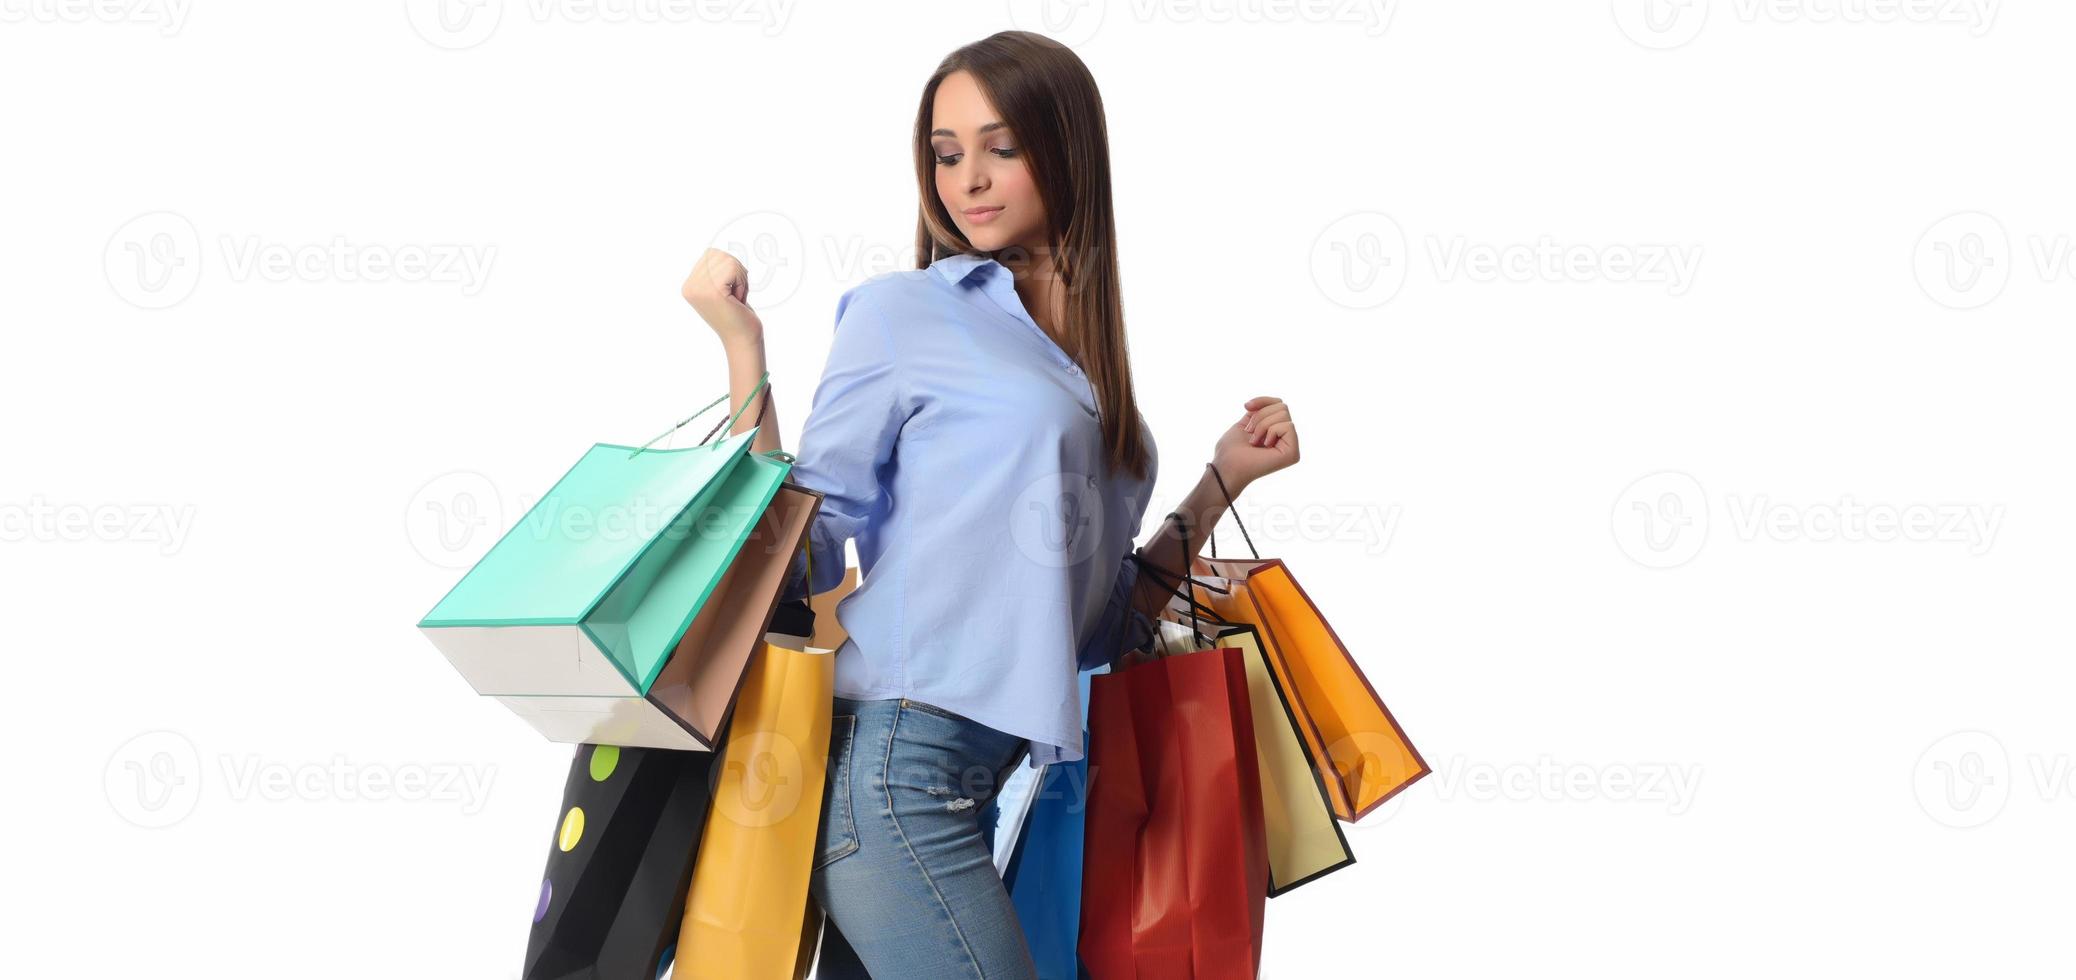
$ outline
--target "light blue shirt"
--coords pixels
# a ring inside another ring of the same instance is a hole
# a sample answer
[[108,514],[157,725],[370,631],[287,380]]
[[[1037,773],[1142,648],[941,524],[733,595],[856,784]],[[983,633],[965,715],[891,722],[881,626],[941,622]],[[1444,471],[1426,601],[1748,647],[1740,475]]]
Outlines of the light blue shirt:
[[[1077,673],[1149,642],[1154,627],[1129,601],[1138,570],[1129,557],[1158,472],[1151,434],[1140,420],[1151,462],[1146,479],[1107,472],[1094,392],[1083,372],[1025,311],[1008,269],[985,255],[959,254],[938,259],[927,269],[878,274],[844,293],[838,303],[834,339],[795,454],[793,481],[825,495],[809,534],[815,594],[837,587],[845,572],[844,541],[856,539],[861,574],[858,585],[834,610],[848,637],[835,654],[834,693],[852,699],[910,698],[943,708],[1031,742],[1031,767],[1085,758]],[[808,595],[802,562],[795,562],[782,600]]]

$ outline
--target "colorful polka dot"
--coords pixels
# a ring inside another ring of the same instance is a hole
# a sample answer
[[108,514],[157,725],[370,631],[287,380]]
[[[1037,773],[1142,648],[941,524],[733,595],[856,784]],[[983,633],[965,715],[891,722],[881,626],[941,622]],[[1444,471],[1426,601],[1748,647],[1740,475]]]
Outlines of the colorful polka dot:
[[537,907],[533,920],[537,925],[545,918],[549,910],[552,896],[552,880],[544,879],[542,885]]
[[581,840],[584,829],[584,813],[581,807],[572,807],[566,815],[561,827],[558,839],[558,845],[561,851],[567,852],[573,849]]
[[604,782],[615,770],[620,758],[621,747],[612,745],[595,745],[591,755],[589,769],[590,778],[597,782]]

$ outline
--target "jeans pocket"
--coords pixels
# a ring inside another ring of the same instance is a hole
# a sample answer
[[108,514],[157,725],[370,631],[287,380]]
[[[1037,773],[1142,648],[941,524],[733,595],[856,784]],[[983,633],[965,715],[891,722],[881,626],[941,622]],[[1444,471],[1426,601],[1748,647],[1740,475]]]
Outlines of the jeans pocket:
[[970,719],[953,711],[920,701],[912,699],[901,699],[900,708],[910,710],[918,710],[951,721],[970,726],[974,724]]
[[823,812],[813,868],[817,869],[858,849],[859,845],[853,820],[851,796],[851,770],[853,763],[857,718],[856,714],[834,714],[832,720]]

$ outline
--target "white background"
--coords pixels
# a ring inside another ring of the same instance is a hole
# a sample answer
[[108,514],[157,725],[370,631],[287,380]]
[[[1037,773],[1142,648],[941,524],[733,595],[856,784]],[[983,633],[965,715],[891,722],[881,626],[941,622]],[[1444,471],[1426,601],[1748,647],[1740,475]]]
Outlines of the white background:
[[1127,306],[1139,393],[1164,459],[1149,531],[1252,394],[1289,401],[1305,457],[1240,501],[1262,550],[1290,560],[1436,771],[1350,833],[1361,863],[1269,904],[1265,977],[2067,976],[2076,775],[2069,617],[2076,210],[2066,134],[2076,8],[2058,3],[1517,3],[1056,5],[795,3],[702,7],[493,0],[440,21],[432,3],[74,5],[0,0],[5,385],[0,385],[0,584],[10,636],[10,973],[40,975],[516,977],[569,755],[469,688],[412,627],[476,556],[593,441],[640,441],[720,393],[719,345],[675,294],[681,274],[710,242],[734,246],[755,271],[788,444],[795,441],[845,287],[908,262],[916,202],[907,142],[922,82],[944,53],[1003,27],[1041,28],[1074,43],[1104,90]]

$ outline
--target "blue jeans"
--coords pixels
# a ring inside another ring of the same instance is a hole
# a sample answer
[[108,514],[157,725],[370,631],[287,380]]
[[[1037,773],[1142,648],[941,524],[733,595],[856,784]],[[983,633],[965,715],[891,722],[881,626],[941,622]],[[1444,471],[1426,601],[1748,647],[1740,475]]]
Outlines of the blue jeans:
[[817,976],[825,980],[877,977],[922,980],[1036,980],[1036,969],[1013,905],[992,860],[992,827],[982,827],[980,816],[1014,767],[1023,763],[1029,742],[932,705],[909,699],[859,701],[838,696],[833,701],[829,777],[809,890],[827,916]]

